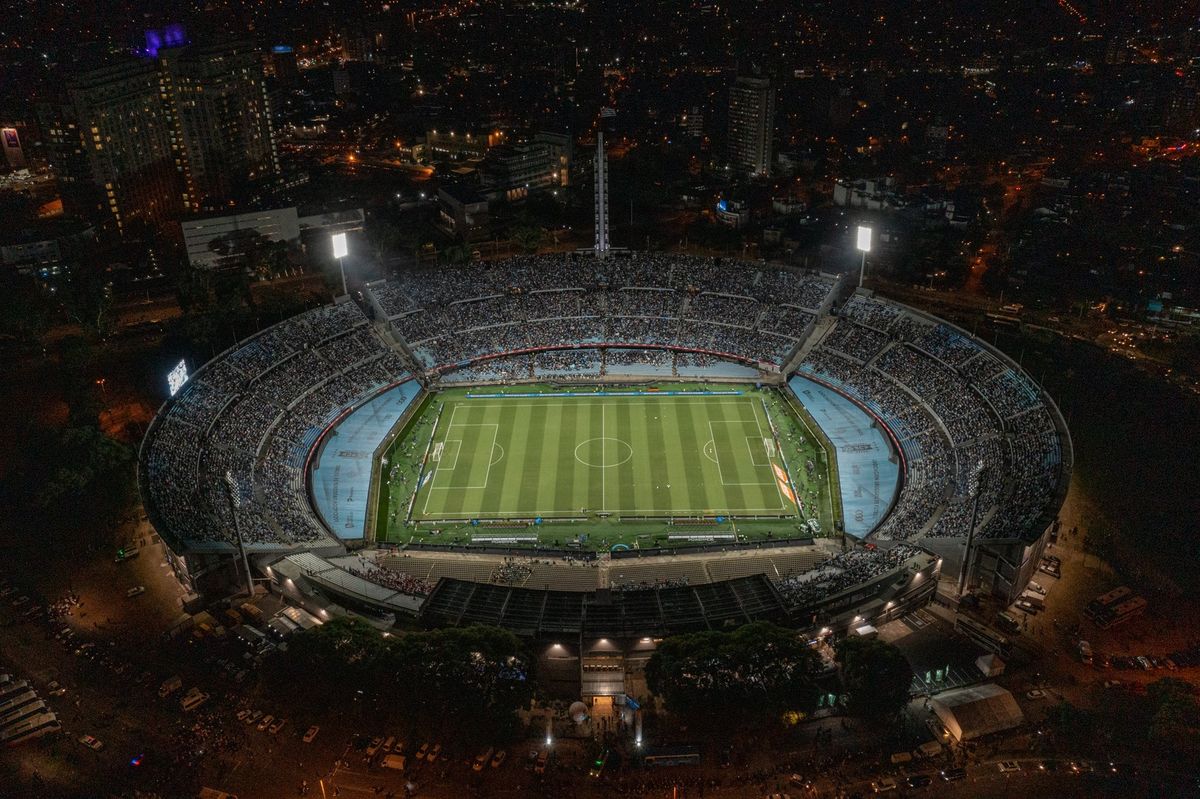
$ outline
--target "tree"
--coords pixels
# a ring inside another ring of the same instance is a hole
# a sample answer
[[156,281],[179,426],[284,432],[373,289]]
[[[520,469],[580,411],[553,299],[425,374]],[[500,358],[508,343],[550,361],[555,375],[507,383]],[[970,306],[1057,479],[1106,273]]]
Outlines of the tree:
[[36,527],[38,533],[70,533],[79,535],[77,542],[99,547],[108,543],[104,536],[127,510],[134,494],[134,453],[131,447],[107,436],[93,425],[76,425],[60,431],[42,429],[31,431],[24,441],[20,459],[27,467],[8,476],[2,488],[0,499],[15,519]]
[[460,243],[456,243],[445,248],[441,253],[441,259],[443,263],[453,265],[459,265],[466,264],[471,258],[471,250],[466,244]]
[[844,688],[849,696],[848,708],[851,713],[867,718],[884,719],[895,715],[907,704],[913,675],[910,665],[896,646],[877,639],[869,639],[858,636],[850,636],[839,641],[835,648]]
[[52,307],[46,291],[33,280],[14,275],[6,275],[0,284],[0,334],[12,336],[20,341],[36,341],[47,331],[50,322]]
[[113,299],[111,283],[104,272],[97,268],[82,265],[72,272],[66,295],[66,305],[71,318],[81,326],[87,335],[93,338],[104,338],[111,333],[115,325],[115,320],[112,313]]
[[540,226],[533,224],[522,224],[513,228],[511,232],[512,239],[528,254],[536,253],[541,246],[545,238],[545,230]]
[[379,263],[383,263],[385,255],[399,248],[405,240],[405,236],[399,227],[387,220],[373,217],[371,222],[366,228],[367,237]]
[[515,711],[529,702],[533,683],[528,657],[521,642],[510,631],[482,626],[404,633],[388,638],[358,619],[336,619],[292,640],[288,652],[271,659],[267,665],[267,685],[293,686],[300,681],[314,685],[313,693],[330,707],[357,707],[374,719],[390,718],[423,728],[451,730],[469,744],[500,740],[515,732]]
[[649,689],[663,699],[668,710],[719,735],[732,733],[740,724],[760,721],[764,717],[779,717],[789,711],[807,712],[814,704],[816,691],[813,680],[818,660],[816,654],[792,631],[764,622],[742,626],[733,632],[710,631],[671,637],[663,642],[647,664],[646,673]]

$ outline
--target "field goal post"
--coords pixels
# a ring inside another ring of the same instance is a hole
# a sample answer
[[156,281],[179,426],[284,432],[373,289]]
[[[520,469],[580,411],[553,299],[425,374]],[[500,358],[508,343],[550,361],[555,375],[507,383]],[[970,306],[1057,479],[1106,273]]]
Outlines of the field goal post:
[[776,457],[776,447],[774,439],[769,437],[765,437],[761,440],[763,441],[764,449],[767,455],[768,459],[772,459]]

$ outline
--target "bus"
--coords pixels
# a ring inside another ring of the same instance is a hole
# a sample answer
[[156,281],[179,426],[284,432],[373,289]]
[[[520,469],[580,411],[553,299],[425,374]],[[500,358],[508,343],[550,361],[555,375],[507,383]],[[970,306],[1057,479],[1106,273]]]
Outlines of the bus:
[[700,763],[700,751],[698,747],[691,745],[657,747],[649,752],[643,757],[643,764],[651,766],[662,766],[692,765]]
[[25,719],[0,731],[0,746],[13,747],[48,734],[60,731],[61,727],[55,714],[51,712],[46,712]]
[[23,705],[12,708],[0,715],[0,730],[30,716],[45,712],[50,712],[44,700],[35,700]]
[[0,718],[3,718],[9,712],[37,700],[37,694],[31,687],[24,690],[6,695],[0,703]]
[[1011,644],[1008,638],[978,622],[963,616],[958,616],[955,621],[954,629],[964,635],[986,650],[1004,658],[1009,657],[1011,652]]
[[1110,608],[1132,596],[1132,592],[1130,588],[1126,586],[1119,586],[1104,594],[1097,597],[1087,604],[1085,611],[1088,616],[1094,619],[1096,616],[1104,613]]
[[1140,596],[1135,596],[1109,608],[1093,617],[1096,624],[1100,629],[1107,629],[1125,622],[1141,614],[1145,611],[1147,604],[1146,600]]

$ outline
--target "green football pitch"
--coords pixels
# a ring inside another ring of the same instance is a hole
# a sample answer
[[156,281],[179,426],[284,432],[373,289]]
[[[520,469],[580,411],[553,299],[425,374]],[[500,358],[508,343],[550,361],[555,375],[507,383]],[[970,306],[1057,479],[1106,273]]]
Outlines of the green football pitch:
[[[552,543],[587,531],[596,544],[662,545],[672,531],[667,519],[704,517],[717,526],[706,532],[736,533],[745,539],[831,533],[841,509],[836,497],[836,475],[815,424],[797,404],[786,402],[781,392],[741,387],[664,384],[661,391],[615,388],[602,391],[522,388],[495,390],[452,389],[434,394],[396,433],[382,463],[376,536],[387,541],[421,540],[449,544],[473,540],[475,523],[527,523],[540,518],[547,526],[538,529],[537,539]],[[586,522],[586,526],[554,524],[554,520]]]
[[759,398],[750,396],[642,396],[627,396],[463,399],[446,403],[433,437],[424,483],[417,494],[413,519],[477,518],[481,519],[574,516],[593,514],[704,515],[794,514],[796,510],[772,432]]

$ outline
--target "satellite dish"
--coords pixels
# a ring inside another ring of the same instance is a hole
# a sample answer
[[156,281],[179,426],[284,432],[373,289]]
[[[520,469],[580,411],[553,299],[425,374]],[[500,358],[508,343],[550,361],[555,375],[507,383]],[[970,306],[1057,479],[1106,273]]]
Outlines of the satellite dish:
[[575,701],[570,706],[568,712],[571,719],[577,725],[581,724],[587,720],[589,715],[587,705],[581,701]]

